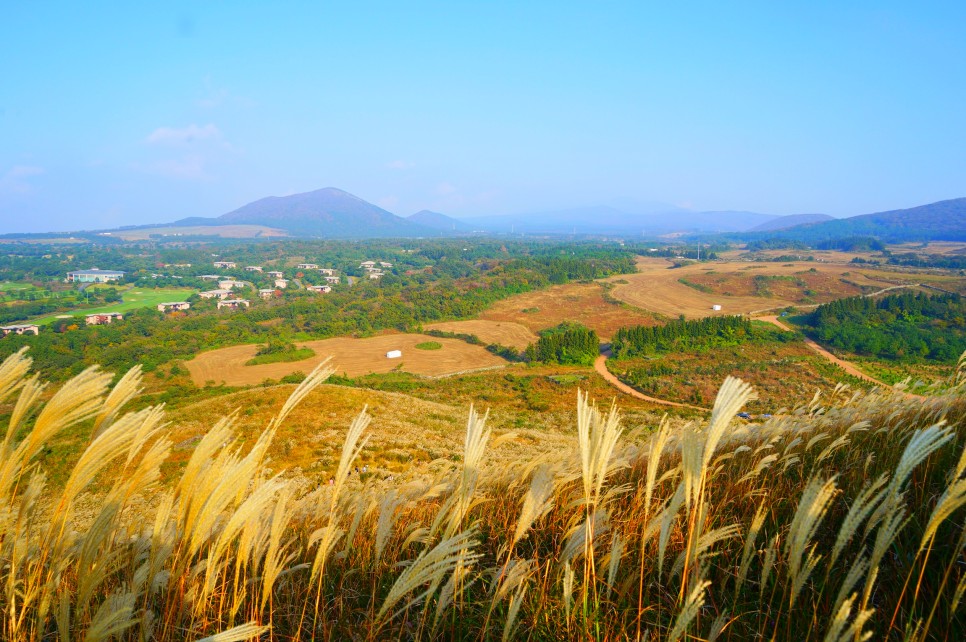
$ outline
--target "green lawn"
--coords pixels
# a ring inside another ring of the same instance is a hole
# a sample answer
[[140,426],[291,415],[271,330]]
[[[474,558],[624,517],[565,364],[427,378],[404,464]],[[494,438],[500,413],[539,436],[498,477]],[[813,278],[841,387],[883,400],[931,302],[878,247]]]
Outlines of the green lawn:
[[82,319],[86,314],[113,312],[125,312],[144,307],[155,307],[161,302],[183,301],[197,290],[190,288],[162,288],[152,289],[139,287],[125,290],[121,293],[124,302],[115,303],[88,308],[76,308],[65,313],[47,315],[32,319],[28,322],[44,325],[50,324],[63,314]]

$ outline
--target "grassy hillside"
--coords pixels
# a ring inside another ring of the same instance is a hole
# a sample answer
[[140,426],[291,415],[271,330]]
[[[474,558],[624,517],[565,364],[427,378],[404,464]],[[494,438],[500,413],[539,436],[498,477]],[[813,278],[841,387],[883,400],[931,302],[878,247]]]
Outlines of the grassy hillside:
[[[741,640],[954,639],[964,628],[966,464],[962,371],[947,394],[925,401],[897,395],[836,392],[761,425],[739,426],[731,420],[753,393],[737,379],[725,379],[709,420],[674,428],[664,424],[648,426],[652,434],[624,431],[618,413],[598,411],[579,395],[569,443],[536,458],[492,459],[512,437],[492,434],[485,418],[470,411],[459,456],[395,479],[360,479],[354,470],[375,429],[365,409],[326,442],[343,441],[332,483],[314,487],[275,469],[271,454],[284,426],[328,373],[311,374],[260,433],[238,433],[239,417],[205,417],[199,440],[176,443],[159,406],[124,412],[136,395],[140,376],[134,370],[109,390],[110,376],[88,369],[38,405],[40,386],[29,374],[29,360],[20,352],[0,364],[0,397],[5,438],[0,444],[0,553],[6,573],[0,591],[2,639],[165,640],[210,639],[584,639]],[[53,438],[86,424],[92,437],[62,486],[49,487],[35,462]],[[163,474],[177,451],[186,459],[168,481]],[[88,526],[76,529],[79,507],[89,507]]]

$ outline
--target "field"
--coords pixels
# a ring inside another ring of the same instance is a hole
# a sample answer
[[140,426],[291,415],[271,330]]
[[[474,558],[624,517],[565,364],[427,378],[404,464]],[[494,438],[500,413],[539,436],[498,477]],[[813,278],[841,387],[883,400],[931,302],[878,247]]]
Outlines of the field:
[[[481,314],[480,318],[485,320],[515,322],[534,332],[555,326],[565,321],[578,322],[594,330],[605,340],[622,327],[632,325],[652,325],[657,323],[652,315],[608,299],[605,287],[599,283],[573,283],[564,285],[554,286],[544,290],[517,295],[497,302]],[[626,275],[615,279],[630,279],[634,275]]]
[[[332,364],[337,373],[352,377],[373,373],[384,373],[396,370],[427,376],[441,376],[469,370],[506,365],[506,361],[488,352],[485,348],[454,339],[439,339],[420,334],[388,334],[369,338],[336,338],[298,343],[315,351],[316,356],[303,361],[246,366],[245,362],[254,357],[258,349],[256,345],[235,346],[202,353],[185,364],[195,384],[200,386],[210,381],[232,386],[242,386],[260,383],[267,379],[277,380],[286,375],[299,371],[307,373],[327,357],[332,357]],[[435,340],[444,345],[442,349],[429,351],[415,349],[416,344]],[[402,350],[403,358],[388,359],[385,354],[392,350]]]
[[239,239],[266,237],[283,237],[289,235],[282,230],[259,225],[226,225],[224,226],[170,226],[131,230],[123,230],[111,232],[110,235],[126,241],[141,241],[161,237],[200,236],[218,236],[222,238]]
[[474,335],[486,344],[498,344],[523,349],[537,340],[538,336],[519,323],[484,320],[468,320],[437,323],[426,326],[426,330],[436,330],[453,333]]
[[181,301],[197,291],[189,288],[157,288],[153,289],[141,288],[132,288],[121,292],[123,302],[114,303],[85,309],[76,308],[64,313],[43,316],[31,320],[31,322],[43,325],[51,323],[61,316],[65,315],[81,319],[84,315],[97,313],[116,312],[127,312],[131,310],[147,307],[154,307],[161,302]]
[[748,262],[734,261],[728,262],[694,263],[675,269],[670,261],[658,258],[640,258],[637,263],[638,273],[606,280],[614,284],[611,294],[615,298],[634,306],[668,316],[698,318],[712,315],[712,305],[718,304],[723,307],[719,314],[747,314],[796,305],[813,305],[849,296],[864,294],[903,284],[929,283],[940,287],[959,288],[964,280],[949,276],[923,275],[858,267],[854,265],[806,261],[785,263]]

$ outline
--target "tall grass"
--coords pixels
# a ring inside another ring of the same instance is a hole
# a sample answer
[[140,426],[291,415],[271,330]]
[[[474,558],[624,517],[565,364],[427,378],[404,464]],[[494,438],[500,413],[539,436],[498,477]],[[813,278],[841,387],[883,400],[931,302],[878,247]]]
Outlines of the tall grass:
[[[956,639],[966,628],[962,599],[966,591],[966,465],[963,386],[954,382],[944,396],[921,400],[898,394],[837,389],[761,426],[732,421],[753,391],[739,380],[726,379],[708,421],[677,427],[663,421],[647,440],[624,432],[616,408],[603,413],[581,394],[577,398],[573,450],[497,468],[487,465],[487,450],[497,448],[483,417],[470,409],[462,461],[431,476],[363,483],[348,475],[366,441],[370,421],[364,410],[349,427],[334,483],[305,491],[283,473],[269,473],[268,449],[285,416],[328,375],[324,367],[308,377],[252,445],[237,442],[232,415],[211,426],[174,482],[163,485],[161,471],[172,449],[162,407],[125,412],[140,387],[140,372],[133,369],[111,388],[112,376],[90,368],[53,393],[30,372],[30,359],[22,351],[0,364],[0,438],[0,638],[7,640],[335,640],[432,639],[771,640]],[[58,435],[68,430],[89,430],[90,442],[62,486],[49,486],[38,456]],[[77,506],[96,499],[94,515],[79,516]]]

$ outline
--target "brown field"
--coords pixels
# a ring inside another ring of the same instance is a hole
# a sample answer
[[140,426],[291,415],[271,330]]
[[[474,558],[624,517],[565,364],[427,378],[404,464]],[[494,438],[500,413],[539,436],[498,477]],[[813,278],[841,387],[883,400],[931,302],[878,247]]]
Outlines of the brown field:
[[[505,365],[506,361],[479,346],[470,345],[463,341],[454,339],[439,339],[419,334],[391,334],[362,339],[338,338],[298,343],[315,351],[315,357],[297,362],[262,364],[246,367],[245,362],[252,358],[258,349],[257,345],[234,346],[202,353],[185,364],[197,386],[210,381],[232,386],[242,386],[260,383],[267,379],[277,379],[297,371],[308,373],[325,358],[332,357],[332,364],[337,373],[352,377],[373,373],[382,373],[398,370],[420,375],[438,376],[482,368]],[[416,350],[415,344],[436,340],[444,346],[440,350]],[[401,359],[389,359],[385,356],[388,351],[398,349],[404,353]]]
[[537,340],[538,336],[526,327],[518,323],[484,320],[467,320],[436,323],[426,326],[426,329],[453,333],[474,335],[487,344],[498,344],[523,349]]
[[[604,339],[611,337],[618,328],[634,325],[656,325],[654,317],[642,311],[607,300],[604,287],[601,283],[574,283],[552,287],[545,290],[520,294],[496,303],[480,315],[481,319],[496,321],[508,321],[522,325],[534,332],[558,325],[565,321],[578,322],[594,330]],[[624,276],[616,279],[632,277]]]
[[[689,318],[698,318],[712,315],[712,304],[722,304],[721,314],[745,314],[795,305],[809,305],[881,290],[896,285],[926,283],[957,290],[962,287],[964,279],[955,277],[871,269],[848,264],[806,261],[786,263],[752,262],[744,261],[697,263],[674,269],[667,259],[641,257],[637,262],[639,273],[606,279],[614,285],[612,296],[631,305],[669,316],[684,315]],[[761,286],[754,281],[756,275],[789,277],[789,279],[770,279]],[[682,283],[678,279],[684,279],[711,290],[705,292]]]
[[143,229],[115,231],[110,233],[111,236],[127,241],[139,241],[155,238],[159,235],[166,237],[191,236],[217,236],[225,238],[283,237],[288,235],[286,231],[259,225],[227,225],[223,226],[172,226]]

